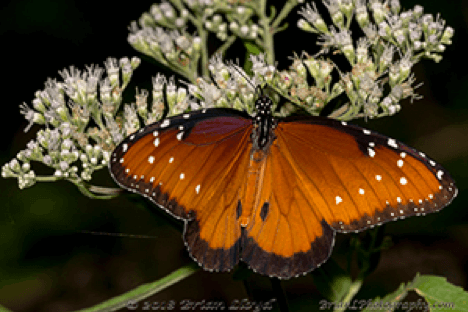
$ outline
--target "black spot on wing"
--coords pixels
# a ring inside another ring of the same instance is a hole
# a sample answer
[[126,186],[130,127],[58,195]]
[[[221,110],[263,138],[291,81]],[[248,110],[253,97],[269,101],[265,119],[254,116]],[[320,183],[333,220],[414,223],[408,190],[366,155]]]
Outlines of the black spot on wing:
[[267,202],[265,202],[262,207],[260,213],[260,218],[263,220],[261,221],[265,221],[266,218],[269,212],[269,203]]
[[238,204],[236,210],[236,219],[237,221],[242,214],[242,205],[240,200],[239,199]]

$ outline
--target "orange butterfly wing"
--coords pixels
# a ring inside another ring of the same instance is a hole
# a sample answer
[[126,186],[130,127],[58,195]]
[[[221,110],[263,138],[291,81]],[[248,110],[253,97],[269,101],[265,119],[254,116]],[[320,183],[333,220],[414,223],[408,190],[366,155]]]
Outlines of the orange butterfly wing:
[[238,262],[241,231],[237,218],[241,184],[248,166],[249,156],[250,144],[249,139],[252,130],[252,123],[249,117],[231,110],[211,109],[173,117],[146,127],[143,131],[130,136],[120,143],[111,156],[110,171],[113,177],[122,187],[145,196],[176,217],[185,220],[184,240],[192,257],[206,269],[224,271],[231,269]]
[[322,117],[290,117],[280,121],[275,132],[276,137],[263,164],[262,187],[253,214],[253,222],[247,227],[243,238],[241,258],[253,269],[260,273],[283,278],[289,278],[312,270],[329,258],[333,245],[335,232],[360,231],[391,220],[437,211],[448,205],[457,194],[454,182],[444,169],[426,156],[400,142],[362,128]]
[[279,137],[271,146],[267,156],[262,160],[264,166],[263,175],[258,178],[262,180],[262,188],[258,195],[257,205],[254,210],[251,223],[245,228],[243,238],[241,259],[248,264],[250,268],[262,274],[284,278],[288,278],[309,272],[328,259],[332,250],[335,233],[325,221],[319,210],[308,197],[298,178],[287,154],[283,153],[284,143]]
[[287,118],[280,125],[281,130],[277,132],[279,144],[292,164],[308,198],[324,219],[335,230],[345,232],[362,230],[391,220],[438,211],[450,203],[457,194],[457,189],[452,178],[442,167],[422,153],[398,141],[365,129],[334,120],[323,118]]

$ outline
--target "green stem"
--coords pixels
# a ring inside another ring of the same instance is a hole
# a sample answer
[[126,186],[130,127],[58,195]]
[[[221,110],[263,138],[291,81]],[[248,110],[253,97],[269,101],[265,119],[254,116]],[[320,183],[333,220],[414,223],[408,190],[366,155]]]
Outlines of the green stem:
[[270,25],[268,16],[266,14],[266,0],[261,0],[260,5],[258,10],[259,22],[263,29],[263,47],[266,54],[266,63],[272,65],[275,63],[274,45],[273,38],[273,30]]
[[196,28],[201,40],[201,45],[200,49],[201,57],[201,73],[204,78],[209,79],[210,75],[209,76],[208,64],[209,60],[208,59],[207,36],[208,34],[206,30],[204,29],[203,24],[201,17],[200,16],[200,20],[198,20],[195,24]]
[[214,54],[218,54],[219,53],[224,54],[225,51],[233,44],[237,37],[235,35],[231,35],[220,48],[218,48]]
[[60,178],[53,176],[36,176],[35,179],[36,181],[45,182],[54,182],[60,179]]
[[276,29],[283,20],[288,16],[290,12],[294,7],[298,5],[298,1],[296,0],[290,0],[286,2],[281,11],[271,25],[273,29]]
[[89,185],[89,190],[92,192],[107,195],[118,195],[123,192],[123,189],[119,188],[113,188],[103,187],[99,186]]
[[[86,196],[93,199],[111,199],[116,197],[124,190],[120,189],[110,188],[94,186],[93,185],[89,185],[80,180],[75,180],[69,179],[69,181],[76,185],[81,192]],[[103,195],[96,195],[95,193],[105,194]]]
[[[154,282],[144,284],[128,292],[100,303],[97,305],[80,311],[84,312],[111,311],[115,311],[126,307],[125,311],[132,310],[139,310],[137,311],[145,310],[146,303],[139,303],[139,302],[159,292],[201,270],[194,261],[193,263],[189,264]],[[168,300],[163,303],[169,307],[173,304],[174,300]],[[166,309],[170,311],[170,308]]]
[[348,292],[341,302],[344,303],[340,305],[335,308],[334,311],[337,312],[345,311],[347,308],[348,304],[354,297],[359,291],[362,285],[363,281],[363,279],[359,278],[353,282],[350,286]]
[[[209,78],[208,61],[207,37],[208,33],[204,27],[204,19],[203,15],[198,15],[196,11],[197,16],[195,16],[191,13],[188,14],[187,17],[196,28],[201,40],[201,46],[200,50],[201,56],[201,62],[202,60],[201,68],[202,76],[205,78]],[[182,2],[178,0],[174,0],[170,2],[172,2],[180,11],[185,10],[189,12],[182,3]],[[185,73],[185,75],[191,82],[195,82],[198,72],[190,74]]]

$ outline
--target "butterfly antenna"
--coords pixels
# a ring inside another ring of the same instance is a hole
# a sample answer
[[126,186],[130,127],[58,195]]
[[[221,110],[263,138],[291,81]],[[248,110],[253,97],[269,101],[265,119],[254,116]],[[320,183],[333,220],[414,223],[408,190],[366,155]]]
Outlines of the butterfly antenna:
[[232,62],[231,62],[230,66],[238,72],[241,76],[245,78],[248,83],[254,88],[255,92],[256,93],[257,93],[257,89],[260,89],[261,92],[262,90],[260,85],[256,86],[255,86],[250,78],[240,69],[239,65],[237,65]]

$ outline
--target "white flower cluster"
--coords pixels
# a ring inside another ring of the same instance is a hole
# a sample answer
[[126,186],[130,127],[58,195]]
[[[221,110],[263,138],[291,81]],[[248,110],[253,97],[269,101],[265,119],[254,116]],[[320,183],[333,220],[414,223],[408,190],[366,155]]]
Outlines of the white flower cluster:
[[[60,178],[68,179],[76,183],[82,180],[90,181],[92,172],[105,166],[108,162],[110,153],[117,143],[123,139],[126,134],[115,116],[122,101],[122,92],[129,82],[134,70],[141,63],[138,58],[129,59],[123,58],[119,60],[109,58],[105,64],[106,69],[95,66],[89,66],[84,72],[72,67],[59,72],[63,78],[62,82],[50,79],[46,82],[44,90],[37,91],[31,107],[25,104],[20,105],[21,112],[29,122],[25,132],[34,124],[45,125],[45,129],[39,130],[36,135],[36,139],[29,142],[26,149],[19,152],[17,157],[2,167],[2,177],[17,177],[20,188],[31,186],[37,181],[53,181]],[[47,166],[54,169],[52,176],[36,176],[30,165],[31,161],[41,162]],[[108,76],[103,78],[104,71]]]
[[145,19],[139,23],[143,26],[139,28],[136,22],[132,22],[130,29],[131,32],[128,38],[129,43],[137,50],[153,58],[159,62],[169,67],[181,75],[189,78],[193,78],[194,68],[197,64],[197,61],[200,57],[200,47],[201,41],[200,37],[188,34],[184,29],[179,30],[175,29],[168,31],[161,27],[152,27],[148,21],[149,17],[147,15]]
[[[198,77],[196,69],[201,68],[203,78],[208,78],[207,66],[210,56],[208,52],[208,42],[213,34],[222,44],[213,55],[226,51],[237,38],[250,41],[264,51],[268,51],[271,63],[274,57],[273,38],[274,34],[285,29],[286,25],[280,25],[289,12],[304,0],[286,0],[280,13],[276,15],[276,9],[267,15],[266,1],[242,0],[219,1],[213,0],[171,0],[152,5],[149,12],[144,13],[137,22],[131,23],[128,41],[135,49],[153,58],[194,83]],[[196,29],[192,35],[186,29]]]
[[[253,115],[259,86],[274,100],[274,115],[287,116],[299,108],[318,116],[327,104],[338,97],[347,99],[346,104],[332,112],[329,117],[344,120],[362,117],[374,118],[395,114],[399,109],[401,99],[416,97],[412,67],[423,57],[439,61],[454,32],[442,19],[424,13],[421,6],[402,12],[398,0],[385,1],[377,0],[323,0],[334,26],[328,26],[314,5],[307,4],[300,12],[303,17],[298,24],[301,29],[319,34],[320,52],[314,56],[304,53],[300,56],[294,55],[292,64],[286,70],[277,70],[274,60],[272,34],[280,30],[280,22],[299,1],[288,0],[278,15],[265,16],[264,1],[171,0],[156,4],[140,20],[141,29],[133,22],[129,40],[134,47],[169,67],[189,80],[186,87],[177,87],[173,78],[169,79],[159,74],[154,77],[152,92],[137,89],[135,103],[122,105],[122,94],[140,60],[136,58],[108,59],[104,68],[90,65],[84,72],[72,67],[61,72],[62,82],[49,79],[43,91],[38,91],[31,107],[25,104],[20,106],[20,111],[29,122],[27,130],[34,124],[45,126],[17,157],[2,167],[2,177],[17,177],[20,188],[31,186],[37,181],[51,181],[66,179],[74,183],[87,195],[84,182],[90,180],[93,172],[106,166],[111,152],[120,141],[143,126],[160,120],[164,115],[171,116],[202,108],[225,107],[244,110]],[[222,53],[238,37],[255,41],[265,54],[250,55],[252,78],[237,64],[223,62]],[[226,43],[209,59],[206,49],[207,32],[213,32]],[[31,168],[31,161],[41,162],[54,170],[50,176],[38,176]],[[352,19],[356,19],[365,36],[353,40],[350,28]],[[340,56],[349,63],[351,71],[341,71],[331,58]],[[188,21],[195,25],[198,35],[189,35],[185,30]],[[251,21],[252,15],[260,19],[258,25]],[[200,75],[198,68],[207,70]],[[331,51],[329,58],[323,56]],[[200,58],[206,60],[198,64]]]
[[[267,65],[262,54],[258,56],[251,55],[250,59],[253,65],[252,70],[255,77],[250,77],[244,70],[237,65],[231,63],[229,64],[224,63],[220,54],[216,54],[210,59],[209,68],[211,74],[214,80],[213,82],[198,77],[196,84],[188,84],[189,93],[199,100],[198,107],[203,108],[224,107],[247,111],[249,113],[253,113],[254,105],[256,98],[257,87],[265,82],[269,82],[273,87],[273,78],[276,70],[275,66]],[[197,104],[193,102],[192,107],[197,107]]]
[[[399,0],[355,0],[323,0],[334,26],[327,26],[315,5],[307,4],[299,13],[305,18],[298,20],[298,26],[303,30],[319,34],[321,50],[315,57],[306,56],[304,61],[310,73],[316,80],[316,87],[321,91],[332,90],[325,99],[323,105],[340,93],[344,91],[349,99],[349,103],[332,114],[333,118],[348,119],[366,116],[371,118],[394,114],[400,110],[400,101],[408,97],[418,98],[414,91],[417,87],[412,86],[415,80],[411,70],[414,64],[424,57],[438,62],[443,58],[440,54],[451,41],[454,31],[452,27],[445,27],[445,21],[430,14],[423,14],[423,8],[417,5],[412,10],[402,11]],[[333,49],[333,55],[342,54],[351,65],[351,69],[348,73],[339,72],[341,80],[331,87],[330,60],[324,61],[323,55]],[[354,17],[365,36],[354,41],[349,28]],[[384,86],[388,80],[390,91],[385,93]]]

